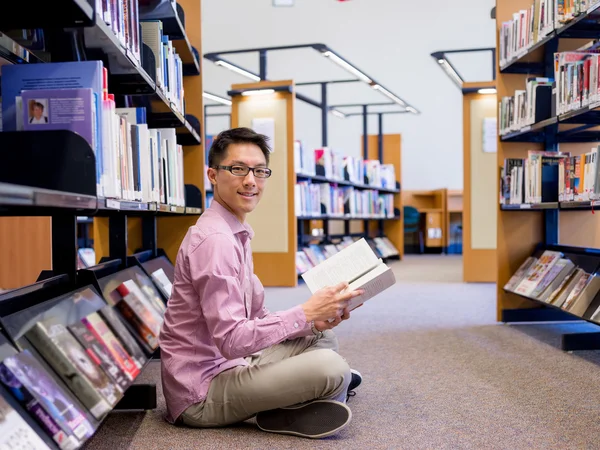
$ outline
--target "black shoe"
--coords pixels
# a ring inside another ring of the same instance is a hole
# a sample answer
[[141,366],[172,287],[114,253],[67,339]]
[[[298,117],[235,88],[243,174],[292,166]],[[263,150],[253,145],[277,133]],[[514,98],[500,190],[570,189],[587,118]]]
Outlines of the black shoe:
[[347,400],[352,396],[357,395],[354,391],[354,389],[358,387],[362,382],[362,375],[357,370],[353,369],[351,369],[351,373],[352,377],[348,387],[346,400]]
[[352,415],[351,410],[343,403],[332,400],[317,400],[304,405],[259,412],[256,417],[256,422],[259,429],[269,432],[294,435],[309,438],[323,438],[334,434],[349,425]]

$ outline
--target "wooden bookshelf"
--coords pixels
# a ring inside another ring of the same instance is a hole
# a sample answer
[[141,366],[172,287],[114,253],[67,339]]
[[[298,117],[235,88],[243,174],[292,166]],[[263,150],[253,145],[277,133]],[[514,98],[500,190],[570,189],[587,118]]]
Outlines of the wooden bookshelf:
[[[600,248],[600,227],[599,216],[588,211],[574,211],[556,208],[548,210],[506,210],[499,207],[497,225],[497,319],[502,322],[507,310],[516,309],[528,309],[540,307],[539,303],[514,294],[505,292],[502,288],[524,260],[533,253],[537,244],[556,244],[592,248]],[[590,40],[577,37],[578,24],[582,24],[581,35],[585,33],[586,13],[577,17],[572,22],[554,31],[540,43],[536,43],[526,54],[506,64],[501,68],[499,64],[499,51],[497,53],[497,95],[499,99],[505,96],[513,96],[516,89],[524,89],[526,78],[532,74],[510,73],[517,63],[538,62],[542,68],[546,52],[548,58],[552,56],[552,48],[562,51],[575,50]],[[497,158],[498,168],[503,166],[505,158],[524,158],[527,154],[527,150],[555,150],[550,145],[547,149],[543,143],[532,143],[504,140],[499,138]],[[511,19],[514,12],[531,7],[532,0],[499,0],[496,7],[496,47],[499,49],[499,33],[503,22]],[[589,150],[591,143],[580,144],[559,143],[559,149],[577,155]],[[553,223],[552,215],[557,215],[560,224],[556,243],[548,223]],[[558,126],[560,131],[568,126],[560,124],[560,119],[552,118],[554,123],[548,126]],[[549,76],[542,71],[536,71],[538,76]],[[547,61],[547,67],[552,68],[551,61]],[[567,29],[570,35],[566,36]]]
[[463,94],[463,175],[464,197],[463,230],[463,282],[495,282],[497,275],[497,256],[496,252],[497,242],[497,230],[496,232],[498,193],[497,186],[489,181],[498,178],[497,161],[496,153],[484,152],[483,145],[483,122],[485,118],[496,118],[498,109],[497,96],[490,94],[479,94],[474,92]]
[[[401,192],[398,194],[394,194],[394,208],[400,212],[400,216],[399,220],[384,221],[384,235],[388,237],[398,251],[401,259],[404,257],[404,224],[401,175],[402,173],[402,159],[401,138],[401,134],[383,134],[382,154],[381,164],[393,164],[397,183],[399,183]],[[378,154],[379,135],[369,135],[367,139],[367,153],[368,159],[379,159]],[[376,235],[377,229],[377,222],[371,223],[371,231],[372,235]],[[361,144],[363,141],[363,137],[361,137]],[[361,145],[361,150],[364,151]]]
[[[447,189],[445,188],[430,190],[406,190],[402,191],[402,201],[404,206],[411,206],[417,209],[420,213],[424,215],[424,221],[425,225],[423,231],[424,246],[427,248],[438,248],[443,250],[447,242],[447,208]],[[437,231],[429,232],[430,228]]]

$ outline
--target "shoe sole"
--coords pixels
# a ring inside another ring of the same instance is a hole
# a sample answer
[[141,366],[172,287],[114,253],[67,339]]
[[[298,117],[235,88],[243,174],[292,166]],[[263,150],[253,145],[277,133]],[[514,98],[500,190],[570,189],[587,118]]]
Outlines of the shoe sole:
[[263,431],[275,433],[286,434],[315,439],[322,438],[332,435],[344,428],[350,423],[352,416],[351,410],[343,403],[331,400],[318,400],[305,405],[260,412],[256,418],[257,426]]

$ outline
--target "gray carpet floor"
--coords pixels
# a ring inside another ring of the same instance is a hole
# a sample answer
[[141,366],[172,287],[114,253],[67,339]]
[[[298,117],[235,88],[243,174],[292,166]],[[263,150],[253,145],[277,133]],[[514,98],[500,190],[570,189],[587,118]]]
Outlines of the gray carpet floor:
[[[385,449],[600,449],[600,352],[563,352],[558,347],[560,332],[578,324],[516,325],[498,324],[495,319],[495,284],[462,284],[460,256],[407,256],[404,261],[392,263],[398,282],[396,286],[368,302],[337,328],[341,352],[352,366],[363,374],[364,382],[348,403],[354,413],[351,425],[334,437],[317,441],[260,432],[251,421],[230,428],[198,430],[171,426],[162,419],[165,411],[160,385],[159,364],[151,363],[139,381],[158,383],[159,406],[155,411],[111,413],[86,449],[306,449],[310,448]],[[284,309],[308,299],[308,289],[303,285],[293,289],[273,288],[267,290],[267,302],[271,310]]]

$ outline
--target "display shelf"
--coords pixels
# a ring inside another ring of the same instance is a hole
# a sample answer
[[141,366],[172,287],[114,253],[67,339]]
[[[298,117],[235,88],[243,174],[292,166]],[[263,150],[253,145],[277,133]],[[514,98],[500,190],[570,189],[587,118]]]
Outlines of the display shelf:
[[[42,356],[35,345],[24,335],[36,321],[51,318],[65,326],[75,323],[90,314],[111,306],[107,299],[103,297],[97,278],[97,273],[110,277],[120,268],[118,264],[110,264],[106,267],[98,266],[98,272],[94,272],[95,267],[90,270],[86,269],[83,277],[91,283],[80,282],[75,288],[65,280],[65,276],[54,277],[0,295],[0,321],[3,333],[17,351],[28,350],[41,366],[71,398],[77,408],[82,411],[93,428],[92,437],[109,415],[107,414],[100,418],[94,418],[76,395],[50,365],[46,357]],[[128,409],[148,410],[156,408],[156,386],[152,384],[138,384],[131,381],[119,401],[113,406],[111,410]],[[128,339],[135,340],[138,336],[134,329],[115,312],[111,316],[131,335]],[[151,354],[146,354],[144,360],[140,364],[137,380],[151,360]],[[122,340],[122,334],[115,332]],[[114,322],[110,322],[112,327]],[[124,340],[122,345],[126,345]]]
[[384,193],[399,193],[400,191],[398,188],[392,189],[362,184],[353,183],[349,181],[345,180],[330,179],[324,176],[318,175],[313,175],[298,173],[296,174],[297,179],[305,179],[318,182],[335,184],[352,187],[363,190],[375,190]]
[[526,211],[547,210],[558,209],[558,202],[547,202],[545,203],[518,204],[501,204],[499,209],[506,211]]
[[[576,314],[560,307],[531,296],[521,294],[505,288],[503,283],[502,291],[507,295],[525,300],[536,307],[524,309],[515,308],[503,310],[502,320],[507,322],[560,320],[587,322],[594,325],[592,333],[587,330],[581,333],[573,333],[562,335],[561,349],[568,351],[577,350],[595,350],[600,348],[600,323],[591,319],[594,313],[600,306],[600,290],[596,293],[582,315]],[[530,255],[539,258],[545,250],[562,252],[564,258],[571,260],[576,266],[589,274],[595,274],[600,268],[600,250],[588,248],[562,245],[551,245],[539,243]]]

